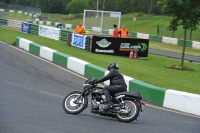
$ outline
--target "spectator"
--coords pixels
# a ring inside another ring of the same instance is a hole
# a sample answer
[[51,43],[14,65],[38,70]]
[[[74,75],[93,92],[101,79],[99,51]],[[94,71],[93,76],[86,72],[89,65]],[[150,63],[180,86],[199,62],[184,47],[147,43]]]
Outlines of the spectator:
[[128,33],[128,28],[127,30],[126,25],[123,25],[119,32],[120,36],[120,38],[127,38],[127,34],[130,38],[131,37]]
[[114,38],[118,38],[118,36],[119,32],[116,24],[114,24],[113,27],[114,27],[113,36]]
[[83,27],[81,22],[80,21],[76,27],[75,32],[77,34],[84,35],[84,27]]
[[57,28],[62,29],[62,24],[60,22],[57,26]]
[[69,27],[67,27],[67,30],[70,31],[72,29]]

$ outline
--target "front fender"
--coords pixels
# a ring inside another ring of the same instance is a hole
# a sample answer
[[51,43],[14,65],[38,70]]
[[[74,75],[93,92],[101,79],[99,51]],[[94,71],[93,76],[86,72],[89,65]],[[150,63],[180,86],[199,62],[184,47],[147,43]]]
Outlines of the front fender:
[[73,94],[78,93],[82,95],[83,96],[85,100],[85,104],[84,105],[86,109],[88,105],[88,100],[87,96],[84,95],[83,92],[77,90],[77,91],[70,92],[70,94]]

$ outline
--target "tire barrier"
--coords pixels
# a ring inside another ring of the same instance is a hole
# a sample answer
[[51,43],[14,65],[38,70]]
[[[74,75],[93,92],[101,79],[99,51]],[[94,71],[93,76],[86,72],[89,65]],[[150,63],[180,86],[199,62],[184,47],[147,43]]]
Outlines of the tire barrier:
[[8,20],[0,18],[0,27],[7,27],[8,21]]
[[22,21],[10,20],[8,20],[7,28],[13,29],[19,31],[21,31],[22,25]]
[[69,31],[65,30],[61,30],[60,40],[65,41],[69,40],[68,39],[68,33],[72,33]]
[[33,34],[38,35],[39,29],[39,25],[35,24],[31,24],[30,29],[30,34]]

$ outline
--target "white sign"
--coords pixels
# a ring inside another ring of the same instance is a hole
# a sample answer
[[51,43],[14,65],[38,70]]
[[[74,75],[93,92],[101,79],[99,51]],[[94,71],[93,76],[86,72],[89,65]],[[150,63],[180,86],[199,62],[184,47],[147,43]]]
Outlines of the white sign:
[[110,17],[120,17],[120,14],[118,13],[110,13]]
[[56,40],[59,40],[60,33],[60,29],[59,28],[55,28],[41,25],[39,25],[39,36],[42,36]]

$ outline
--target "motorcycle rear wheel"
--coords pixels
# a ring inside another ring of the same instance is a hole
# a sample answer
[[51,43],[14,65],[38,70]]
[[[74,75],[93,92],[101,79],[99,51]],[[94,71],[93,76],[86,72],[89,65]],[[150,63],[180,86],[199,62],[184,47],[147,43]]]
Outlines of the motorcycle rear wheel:
[[[125,100],[124,103],[126,109],[123,110],[129,110],[129,113],[125,114],[127,113],[119,113],[121,112],[116,113],[116,119],[119,121],[124,122],[128,122],[126,123],[133,121],[138,117],[140,109],[139,110],[139,106],[137,102],[133,101]],[[124,109],[119,109],[122,110]]]
[[88,103],[88,99],[85,95],[85,97],[80,97],[77,102],[78,103],[73,102],[76,101],[79,96],[81,96],[82,92],[77,91],[73,91],[75,92],[72,92],[65,97],[62,103],[63,108],[66,113],[71,114],[78,114],[80,113],[87,107]]

